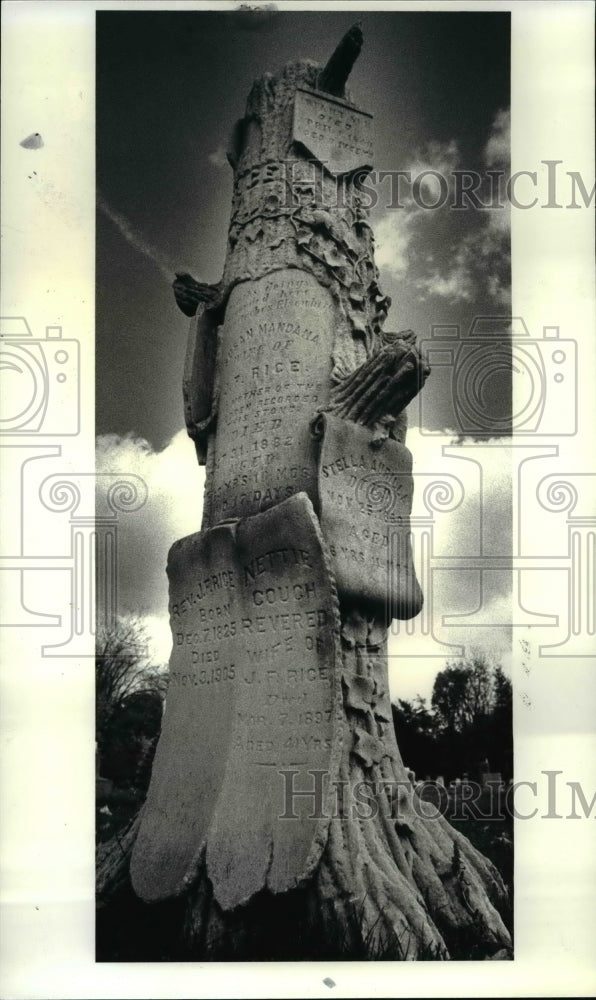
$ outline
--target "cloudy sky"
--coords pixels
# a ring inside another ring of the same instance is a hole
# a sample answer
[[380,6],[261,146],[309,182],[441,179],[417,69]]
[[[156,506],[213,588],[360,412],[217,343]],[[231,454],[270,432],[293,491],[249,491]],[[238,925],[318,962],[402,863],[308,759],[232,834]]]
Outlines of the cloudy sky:
[[[175,305],[171,287],[174,270],[189,270],[201,281],[217,282],[223,267],[233,176],[225,158],[227,140],[254,78],[300,57],[324,63],[343,34],[359,16],[354,12],[288,12],[255,18],[245,13],[108,12],[97,16],[97,235],[96,410],[99,471],[137,472],[147,480],[150,498],[141,512],[128,517],[121,536],[120,609],[146,617],[159,660],[168,654],[166,555],[172,540],[199,529],[203,476],[183,427],[181,380],[188,322]],[[375,116],[375,170],[439,171],[453,192],[453,170],[506,170],[509,152],[509,15],[505,13],[362,13],[365,46],[349,80],[355,102]],[[509,217],[507,209],[428,211],[418,206],[404,187],[400,209],[391,208],[388,180],[375,186],[379,201],[372,212],[382,287],[394,299],[386,329],[413,328],[425,339],[433,325],[459,325],[464,333],[476,316],[506,316],[510,312]],[[424,474],[449,474],[461,484],[464,498],[455,511],[434,517],[434,555],[472,553],[478,541],[481,479],[479,466],[442,455],[442,448],[458,434],[451,401],[450,372],[439,372],[426,386],[422,410],[412,405],[408,443],[421,478],[416,503],[422,504]],[[507,621],[509,582],[495,577],[485,596],[486,628],[440,630],[432,653],[419,633],[393,637],[392,683],[394,696],[430,695],[433,676],[449,654],[448,642],[485,647],[507,660],[508,630],[495,623]],[[484,476],[492,485],[483,495],[483,517],[502,549],[510,537],[506,449],[494,438],[492,452],[484,454]],[[433,593],[425,596],[437,623],[447,614],[470,614],[478,603],[478,577],[463,570],[436,574]],[[488,404],[503,413],[508,407],[508,381],[494,379]],[[428,174],[420,196],[431,204],[439,192]],[[484,204],[488,201],[486,179],[481,190]]]

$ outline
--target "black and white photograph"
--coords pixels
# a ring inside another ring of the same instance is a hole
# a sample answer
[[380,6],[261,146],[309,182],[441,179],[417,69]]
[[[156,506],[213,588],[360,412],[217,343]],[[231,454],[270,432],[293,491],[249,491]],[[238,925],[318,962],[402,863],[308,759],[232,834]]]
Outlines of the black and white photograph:
[[[401,4],[197,3],[45,4],[27,1],[5,5],[3,253],[1,454],[4,479],[2,629],[4,744],[7,997],[328,995],[589,996],[593,988],[594,788],[595,488],[590,442],[594,416],[593,29],[590,3]],[[33,970],[22,964],[36,923],[42,927]]]

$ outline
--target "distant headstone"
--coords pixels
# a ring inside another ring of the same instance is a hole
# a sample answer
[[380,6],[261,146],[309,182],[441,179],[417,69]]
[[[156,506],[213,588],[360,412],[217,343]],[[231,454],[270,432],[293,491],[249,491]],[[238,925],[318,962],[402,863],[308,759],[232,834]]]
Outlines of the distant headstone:
[[486,789],[491,788],[500,787],[504,785],[501,772],[486,772],[481,775],[481,781],[482,787]]

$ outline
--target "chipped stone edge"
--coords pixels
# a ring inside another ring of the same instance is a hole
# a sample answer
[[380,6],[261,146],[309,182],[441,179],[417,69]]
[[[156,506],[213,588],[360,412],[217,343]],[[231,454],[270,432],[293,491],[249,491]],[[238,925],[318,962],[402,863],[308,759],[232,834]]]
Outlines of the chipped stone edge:
[[319,821],[310,852],[305,863],[302,877],[296,880],[295,887],[303,885],[312,878],[317,869],[328,839],[330,820],[328,807],[332,796],[332,782],[339,774],[344,738],[344,720],[342,680],[343,656],[341,642],[341,614],[339,596],[332,567],[331,555],[327,547],[320,522],[310,498],[304,491],[294,495],[304,499],[322,554],[323,564],[328,577],[334,618],[333,628],[335,660],[333,674],[333,692],[334,726],[332,746],[329,765],[329,781],[323,809],[326,819]]
[[[340,630],[341,626],[340,603],[334,575],[331,569],[331,558],[325,542],[320,523],[311,500],[306,492],[300,491],[275,506],[300,504],[304,506],[320,549],[324,569],[327,575],[333,616],[334,652],[332,703],[334,724],[329,765],[329,784],[323,807],[325,819],[318,822],[312,841],[312,845],[303,867],[302,874],[283,890],[273,891],[269,884],[270,863],[267,867],[263,882],[259,889],[237,902],[233,907],[225,908],[218,898],[216,887],[212,885],[214,898],[222,908],[229,912],[249,903],[257,893],[267,889],[272,895],[280,896],[306,884],[315,874],[327,842],[330,822],[329,807],[332,794],[332,780],[338,776],[343,749],[344,729],[343,691],[341,681],[343,662]],[[198,876],[202,864],[206,862],[206,855],[211,829],[209,829],[183,879],[177,894],[188,891]],[[260,516],[264,511],[233,521],[235,531],[241,522]]]
[[[139,836],[142,829],[143,815],[147,810],[148,796],[144,802],[139,813],[139,826],[131,852],[129,863],[129,875],[133,890],[138,897],[146,903],[152,904],[179,897],[189,891],[198,875],[206,848],[209,830],[202,839],[195,853],[186,868],[184,875],[165,893],[161,892],[157,895],[149,895],[145,892],[141,893],[134,884],[133,863]],[[167,559],[167,572],[169,584],[171,586],[170,568],[173,554],[175,550],[191,540],[198,546],[208,532],[221,528],[226,528],[231,534],[234,542],[239,519],[222,522],[204,531],[195,532],[174,541],[170,547]],[[172,615],[169,609],[169,626],[172,631]],[[172,651],[174,646],[172,637]]]

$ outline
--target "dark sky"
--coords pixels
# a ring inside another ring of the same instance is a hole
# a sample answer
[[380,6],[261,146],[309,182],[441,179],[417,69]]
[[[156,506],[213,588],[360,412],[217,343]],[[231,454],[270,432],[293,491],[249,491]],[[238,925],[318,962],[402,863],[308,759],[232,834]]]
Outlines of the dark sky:
[[[170,285],[173,269],[188,269],[200,280],[217,282],[222,272],[233,176],[222,155],[234,122],[241,116],[252,79],[293,59],[310,58],[323,64],[350,25],[361,18],[366,43],[349,81],[354,101],[375,117],[375,169],[393,170],[423,167],[486,170],[486,148],[504,145],[498,117],[509,109],[509,13],[357,13],[353,11],[281,12],[257,18],[232,12],[104,11],[97,13],[97,185],[101,208],[97,216],[96,321],[97,433],[136,434],[159,450],[182,427],[181,380],[188,321],[176,307]],[[381,201],[373,213],[382,285],[395,301],[386,328],[412,327],[426,337],[431,323],[461,323],[464,329],[476,313],[508,314],[507,228],[494,212],[387,212],[387,185],[380,186]],[[451,426],[439,390],[428,400],[427,422],[434,427]]]

